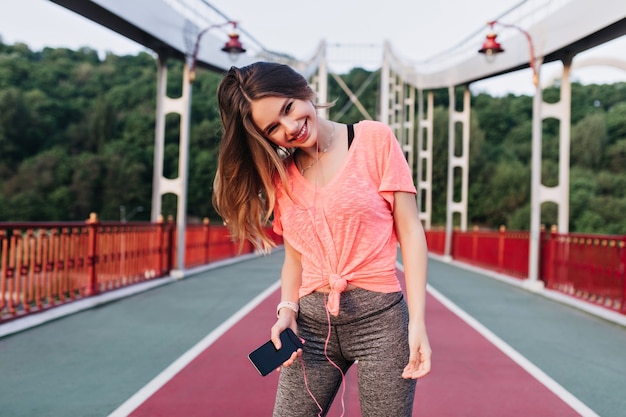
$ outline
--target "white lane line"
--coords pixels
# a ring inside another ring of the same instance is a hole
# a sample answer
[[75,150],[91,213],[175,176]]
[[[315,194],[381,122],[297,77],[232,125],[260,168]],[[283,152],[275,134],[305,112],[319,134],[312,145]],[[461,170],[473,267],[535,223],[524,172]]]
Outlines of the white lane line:
[[[234,325],[280,287],[280,281],[277,281],[260,294],[190,349],[109,415],[107,417],[126,417],[143,403]],[[505,354],[583,417],[600,417],[600,416],[508,344],[438,291],[428,284],[427,291],[436,299]],[[404,272],[403,266],[398,262],[397,268]]]
[[600,416],[548,375],[508,344],[501,339],[471,316],[435,289],[428,285],[428,292],[446,307],[479,333],[531,375],[583,417],[600,417]]
[[280,280],[278,280],[243,307],[175,361],[119,407],[107,416],[110,417],[126,417],[142,404],[212,344],[227,331],[251,311],[280,287]]
[[[601,417],[591,409],[530,361],[525,357],[466,312],[430,285],[427,285],[427,291],[430,294],[447,308],[480,334],[532,376],[583,417]],[[403,264],[397,263],[397,268],[404,272]]]

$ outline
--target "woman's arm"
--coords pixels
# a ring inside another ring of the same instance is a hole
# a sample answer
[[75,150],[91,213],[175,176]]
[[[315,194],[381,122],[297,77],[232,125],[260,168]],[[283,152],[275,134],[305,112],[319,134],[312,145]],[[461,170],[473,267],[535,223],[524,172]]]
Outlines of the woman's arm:
[[[281,273],[281,301],[294,302],[297,306],[299,299],[299,289],[301,285],[302,274],[301,255],[284,238],[285,257]],[[277,312],[278,319],[271,329],[271,339],[277,349],[281,348],[280,333],[287,328],[291,328],[298,335],[296,321],[297,317],[297,313],[289,308],[282,308]],[[282,365],[290,366],[303,351],[300,349],[295,353]]]
[[427,277],[427,247],[424,232],[418,214],[414,194],[403,192],[395,192],[394,197],[394,210],[393,214],[396,233],[400,244],[406,284],[407,301],[409,312],[409,337],[410,357],[402,375],[405,378],[419,378],[425,376],[430,370],[432,353],[427,334],[425,320],[426,287]]

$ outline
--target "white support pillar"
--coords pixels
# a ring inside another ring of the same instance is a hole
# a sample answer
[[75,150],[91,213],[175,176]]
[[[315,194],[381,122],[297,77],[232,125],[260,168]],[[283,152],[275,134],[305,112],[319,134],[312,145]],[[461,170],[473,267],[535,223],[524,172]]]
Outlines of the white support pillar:
[[561,115],[560,137],[559,150],[559,185],[562,191],[559,205],[558,224],[558,231],[561,233],[569,233],[570,201],[570,166],[571,144],[571,81],[570,76],[572,60],[573,56],[563,62],[563,73],[561,85],[561,93],[560,100],[563,104],[563,111]]
[[[427,231],[431,228],[432,214],[432,185],[433,131],[434,95],[430,90],[427,95],[426,114],[424,116],[424,105],[423,90],[418,89],[418,103],[417,156],[417,167],[416,176],[418,213],[424,227]],[[424,140],[424,133],[426,133],[426,140]]]
[[542,184],[540,188],[540,204],[547,202],[554,202],[558,207],[558,231],[566,234],[569,230],[569,194],[570,160],[571,102],[571,83],[570,78],[571,58],[563,61],[563,69],[560,90],[560,100],[556,103],[549,103],[543,102],[541,112],[543,121],[548,118],[554,118],[558,120],[560,126],[559,130],[560,134],[559,141],[559,175],[558,184],[552,187],[548,187]]
[[405,80],[403,68],[397,67],[392,67],[391,62],[392,58],[389,46],[386,43],[383,56],[383,64],[381,70],[380,101],[380,121],[386,124],[391,128],[399,143],[404,153],[412,173],[415,169],[415,87]]
[[161,213],[161,194],[161,188],[164,159],[164,141],[166,106],[169,99],[166,94],[167,80],[167,58],[159,54],[157,58],[157,77],[156,100],[155,135],[153,173],[153,184],[151,214],[151,221],[156,223]]
[[392,68],[389,72],[389,82],[388,86],[389,92],[389,100],[387,104],[388,108],[388,119],[386,123],[393,131],[395,135],[399,138],[401,134],[401,123],[398,121],[401,120],[402,105],[402,101],[400,98],[402,94],[402,83],[396,72]]
[[[323,54],[320,59],[316,74],[314,74],[310,83],[311,87],[316,94],[317,102],[320,103],[328,103],[328,72],[326,55],[325,48]],[[319,108],[317,111],[319,117],[326,119],[328,118],[328,108]]]
[[[529,274],[526,284],[532,289],[540,289],[544,287],[539,275],[541,215],[541,205],[545,202],[554,202],[558,208],[558,232],[563,233],[569,232],[569,193],[571,126],[571,87],[570,74],[572,57],[567,57],[563,62],[563,69],[560,90],[560,100],[556,103],[548,103],[543,100],[541,86],[538,82],[533,104],[533,145],[531,183],[531,231],[529,265]],[[542,143],[542,127],[543,119],[554,118],[559,121],[559,177],[557,186],[549,187],[543,185],[541,169],[542,157],[541,149]],[[540,61],[536,66],[539,79]]]
[[393,79],[394,84],[393,86],[394,98],[393,107],[394,119],[393,128],[396,136],[400,141],[402,146],[404,142],[403,139],[403,128],[404,104],[404,92],[405,86],[404,81],[398,73],[394,71],[392,80]]
[[391,67],[390,58],[388,50],[388,45],[384,48],[383,61],[381,71],[380,94],[380,112],[378,120],[386,124],[390,125],[390,77]]
[[[177,235],[177,261],[172,275],[180,278],[184,276],[186,222],[189,147],[191,98],[192,88],[189,77],[189,63],[185,61],[183,76],[182,95],[178,98],[171,98],[167,96],[167,79],[166,58],[159,55],[157,73],[157,98],[154,163],[152,204],[151,219],[155,223],[161,213],[161,199],[164,194],[171,193],[177,196],[177,211],[176,215]],[[179,148],[178,176],[172,179],[166,178],[163,174],[165,119],[168,113],[177,113],[180,117]]]
[[542,144],[542,124],[543,120],[541,107],[543,103],[542,90],[540,79],[540,69],[543,58],[536,60],[535,66],[537,78],[537,82],[533,99],[532,124],[531,169],[531,215],[529,251],[529,276],[526,283],[529,288],[541,288],[541,283],[538,278],[539,272],[540,228],[541,216],[541,210]]
[[[462,231],[467,231],[467,201],[468,197],[469,145],[470,103],[470,94],[469,87],[465,86],[464,92],[463,107],[462,111],[456,111],[455,86],[450,86],[449,91],[449,153],[447,199],[446,238],[444,257],[450,258],[452,248],[453,216],[454,213],[459,213],[461,217],[460,222],[460,227]],[[457,200],[454,194],[455,174],[455,168],[461,169],[461,197]],[[456,131],[455,127],[457,122],[462,123],[462,148],[457,157],[456,146]]]
[[461,213],[461,230],[466,232],[468,225],[468,204],[469,172],[470,137],[471,93],[467,84],[464,88],[463,97],[463,110],[457,113],[457,121],[462,123],[462,148],[461,157],[462,161],[458,164],[461,166],[462,176],[461,202],[462,206]]
[[415,138],[415,87],[405,82],[403,83],[402,114],[401,135],[399,138],[403,147],[411,172],[414,172],[416,163]]

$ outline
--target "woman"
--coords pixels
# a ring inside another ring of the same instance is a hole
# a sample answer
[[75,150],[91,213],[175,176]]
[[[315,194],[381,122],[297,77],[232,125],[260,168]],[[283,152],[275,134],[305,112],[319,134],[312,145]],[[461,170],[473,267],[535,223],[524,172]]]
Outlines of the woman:
[[[277,308],[277,320],[271,329],[271,338],[276,347],[280,347],[279,332],[291,327],[305,342],[304,347],[283,364],[274,411],[274,416],[309,416],[326,414],[350,366],[357,361],[360,404],[363,416],[411,416],[416,380],[430,372],[431,351],[425,325],[427,250],[424,234],[416,209],[415,190],[408,164],[391,130],[380,122],[365,121],[349,126],[318,118],[314,94],[303,77],[289,67],[281,64],[260,62],[241,68],[231,68],[219,86],[218,99],[224,129],[214,187],[214,204],[240,243],[248,239],[266,250],[273,244],[264,227],[273,215],[273,230],[284,237],[285,257],[281,275],[281,301]],[[399,242],[405,269],[406,299],[402,292],[395,266]]]

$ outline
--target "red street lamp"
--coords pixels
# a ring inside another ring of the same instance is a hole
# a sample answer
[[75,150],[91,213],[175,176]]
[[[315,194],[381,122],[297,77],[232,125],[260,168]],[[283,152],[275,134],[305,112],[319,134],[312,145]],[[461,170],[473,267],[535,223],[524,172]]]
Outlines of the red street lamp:
[[229,39],[221,50],[228,53],[232,60],[235,60],[239,54],[247,52],[246,50],[242,45],[239,39],[239,36],[236,32],[237,26],[237,22],[233,21],[227,21],[227,22],[212,25],[204,29],[198,33],[190,59],[189,75],[189,79],[192,84],[195,80],[195,71],[201,38],[207,32],[212,29],[222,27],[228,25],[233,25],[233,30],[229,35]]
[[486,39],[481,48],[478,52],[484,54],[488,59],[499,53],[504,52],[504,50],[501,46],[501,44],[497,42],[496,38],[497,36],[493,31],[487,34]]
[[246,51],[239,40],[239,35],[233,31],[229,35],[229,39],[225,45],[221,50],[230,54],[231,58],[236,58],[238,54],[247,52]]
[[495,20],[487,23],[491,30],[487,35],[486,39],[481,48],[478,52],[484,54],[487,58],[489,60],[493,59],[496,54],[504,52],[504,50],[501,45],[496,39],[497,35],[493,31],[493,27],[497,24],[506,28],[514,28],[521,32],[527,39],[529,46],[529,52],[530,56],[529,63],[530,67],[533,72],[533,85],[538,86],[539,82],[539,78],[535,62],[534,47],[532,38],[528,32],[518,26],[504,23]]

